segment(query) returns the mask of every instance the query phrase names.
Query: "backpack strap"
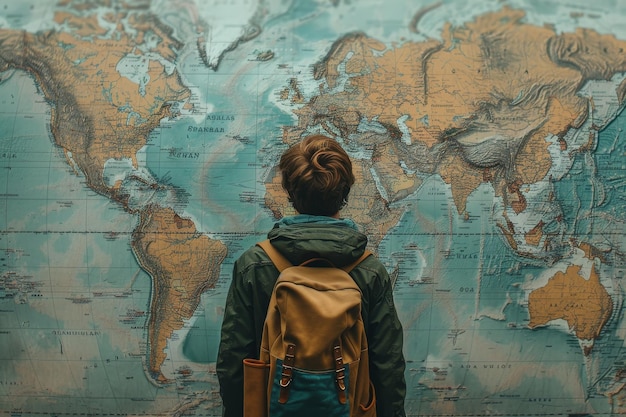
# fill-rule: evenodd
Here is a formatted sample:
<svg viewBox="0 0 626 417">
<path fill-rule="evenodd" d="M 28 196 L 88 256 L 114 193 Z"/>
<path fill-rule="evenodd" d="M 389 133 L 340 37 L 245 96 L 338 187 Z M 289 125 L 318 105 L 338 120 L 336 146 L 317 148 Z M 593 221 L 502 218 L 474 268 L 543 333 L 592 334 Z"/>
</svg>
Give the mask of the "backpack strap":
<svg viewBox="0 0 626 417">
<path fill-rule="evenodd" d="M 344 271 L 349 273 L 349 272 L 357 266 L 364 260 L 368 257 L 373 254 L 371 251 L 366 249 L 362 255 L 356 260 L 352 263 L 348 265 L 341 267 Z"/>
<path fill-rule="evenodd" d="M 279 271 L 280 272 L 289 267 L 293 266 L 278 250 L 274 248 L 274 246 L 270 243 L 269 238 L 265 240 L 257 243 L 257 246 L 260 246 L 266 253 Z"/>
<path fill-rule="evenodd" d="M 341 341 L 337 340 L 333 348 L 333 352 L 335 363 L 335 380 L 337 387 L 338 400 L 341 404 L 345 404 L 347 400 L 346 397 L 345 370 L 345 366 L 343 361 L 343 357 L 341 345 Z"/>
<path fill-rule="evenodd" d="M 286 259 L 271 243 L 269 239 L 265 240 L 257 243 L 257 246 L 261 247 L 266 253 L 279 271 L 280 272 L 289 267 L 294 265 Z M 369 256 L 373 254 L 370 250 L 365 250 L 363 254 L 356 260 L 350 264 L 344 266 L 339 269 L 341 269 L 348 273 Z"/>
</svg>

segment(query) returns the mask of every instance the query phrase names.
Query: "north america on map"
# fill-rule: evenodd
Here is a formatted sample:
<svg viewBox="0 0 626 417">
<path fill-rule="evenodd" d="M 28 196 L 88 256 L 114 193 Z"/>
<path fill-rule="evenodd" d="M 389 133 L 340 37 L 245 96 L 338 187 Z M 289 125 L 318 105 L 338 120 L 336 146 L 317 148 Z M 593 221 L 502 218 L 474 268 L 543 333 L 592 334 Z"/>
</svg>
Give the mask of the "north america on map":
<svg viewBox="0 0 626 417">
<path fill-rule="evenodd" d="M 222 314 L 235 258 L 266 235 L 278 219 L 295 214 L 282 187 L 276 164 L 283 150 L 312 133 L 323 133 L 340 142 L 352 159 L 356 182 L 341 216 L 352 218 L 368 237 L 368 247 L 382 260 L 394 282 L 394 299 L 404 330 L 408 415 L 451 416 L 610 416 L 626 414 L 626 332 L 623 282 L 626 246 L 626 112 L 626 5 L 619 2 L 446 1 L 435 3 L 417 1 L 141 0 L 79 0 L 0 2 L 0 415 L 222 415 L 215 365 Z"/>
</svg>

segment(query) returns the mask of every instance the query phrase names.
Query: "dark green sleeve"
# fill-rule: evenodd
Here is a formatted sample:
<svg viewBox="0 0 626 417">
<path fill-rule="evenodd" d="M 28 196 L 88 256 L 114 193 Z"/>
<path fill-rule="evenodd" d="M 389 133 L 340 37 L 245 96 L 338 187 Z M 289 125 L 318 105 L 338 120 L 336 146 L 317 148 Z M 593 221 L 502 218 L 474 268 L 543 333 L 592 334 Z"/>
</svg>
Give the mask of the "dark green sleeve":
<svg viewBox="0 0 626 417">
<path fill-rule="evenodd" d="M 241 417 L 243 413 L 243 359 L 255 356 L 257 351 L 254 328 L 253 305 L 252 296 L 246 287 L 245 279 L 236 262 L 233 269 L 233 276 L 227 297 L 225 307 L 216 367 L 216 371 L 220 386 L 220 392 L 223 403 L 223 417 Z"/>
<path fill-rule="evenodd" d="M 405 361 L 403 353 L 403 330 L 397 314 L 393 298 L 391 281 L 385 269 L 381 264 L 376 273 L 377 277 L 370 282 L 369 299 L 366 305 L 367 310 L 367 321 L 366 326 L 369 350 L 370 366 L 370 375 L 376 391 L 378 417 L 405 417 L 404 402 L 406 393 L 405 370 Z"/>
</svg>

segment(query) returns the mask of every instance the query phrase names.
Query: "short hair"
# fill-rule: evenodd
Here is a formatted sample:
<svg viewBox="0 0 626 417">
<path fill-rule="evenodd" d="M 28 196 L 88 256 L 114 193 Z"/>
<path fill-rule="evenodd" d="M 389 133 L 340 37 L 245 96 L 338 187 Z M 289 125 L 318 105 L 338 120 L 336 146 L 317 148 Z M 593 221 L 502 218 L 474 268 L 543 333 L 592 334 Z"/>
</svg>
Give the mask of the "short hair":
<svg viewBox="0 0 626 417">
<path fill-rule="evenodd" d="M 282 176 L 282 186 L 289 195 L 289 199 L 296 211 L 301 214 L 333 216 L 347 203 L 348 195 L 355 179 L 350 158 L 337 141 L 322 135 L 313 135 L 294 145 L 285 151 L 281 157 L 279 166 Z"/>
</svg>

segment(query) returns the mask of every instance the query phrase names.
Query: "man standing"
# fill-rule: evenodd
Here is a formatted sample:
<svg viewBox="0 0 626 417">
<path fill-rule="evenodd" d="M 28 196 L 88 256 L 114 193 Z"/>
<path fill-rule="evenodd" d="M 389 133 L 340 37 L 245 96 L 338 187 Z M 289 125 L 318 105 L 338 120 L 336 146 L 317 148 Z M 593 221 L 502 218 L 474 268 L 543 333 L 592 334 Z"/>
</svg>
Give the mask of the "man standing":
<svg viewBox="0 0 626 417">
<path fill-rule="evenodd" d="M 349 192 L 355 180 L 349 156 L 335 140 L 321 135 L 314 135 L 292 146 L 282 155 L 279 166 L 282 177 L 282 185 L 298 215 L 281 219 L 267 235 L 272 245 L 295 266 L 314 257 L 326 259 L 338 267 L 349 265 L 361 257 L 367 247 L 367 237 L 359 232 L 353 220 L 340 218 L 339 212 L 347 202 Z M 243 412 L 243 358 L 258 358 L 265 318 L 270 298 L 279 273 L 265 252 L 256 245 L 248 250 L 234 263 L 233 276 L 226 303 L 217 363 L 217 373 L 226 417 L 241 417 Z M 369 256 L 349 273 L 362 292 L 362 316 L 369 348 L 370 377 L 375 390 L 377 417 L 405 417 L 404 402 L 406 387 L 404 375 L 403 334 L 393 301 L 391 281 L 383 264 L 375 256 Z"/>
</svg>

